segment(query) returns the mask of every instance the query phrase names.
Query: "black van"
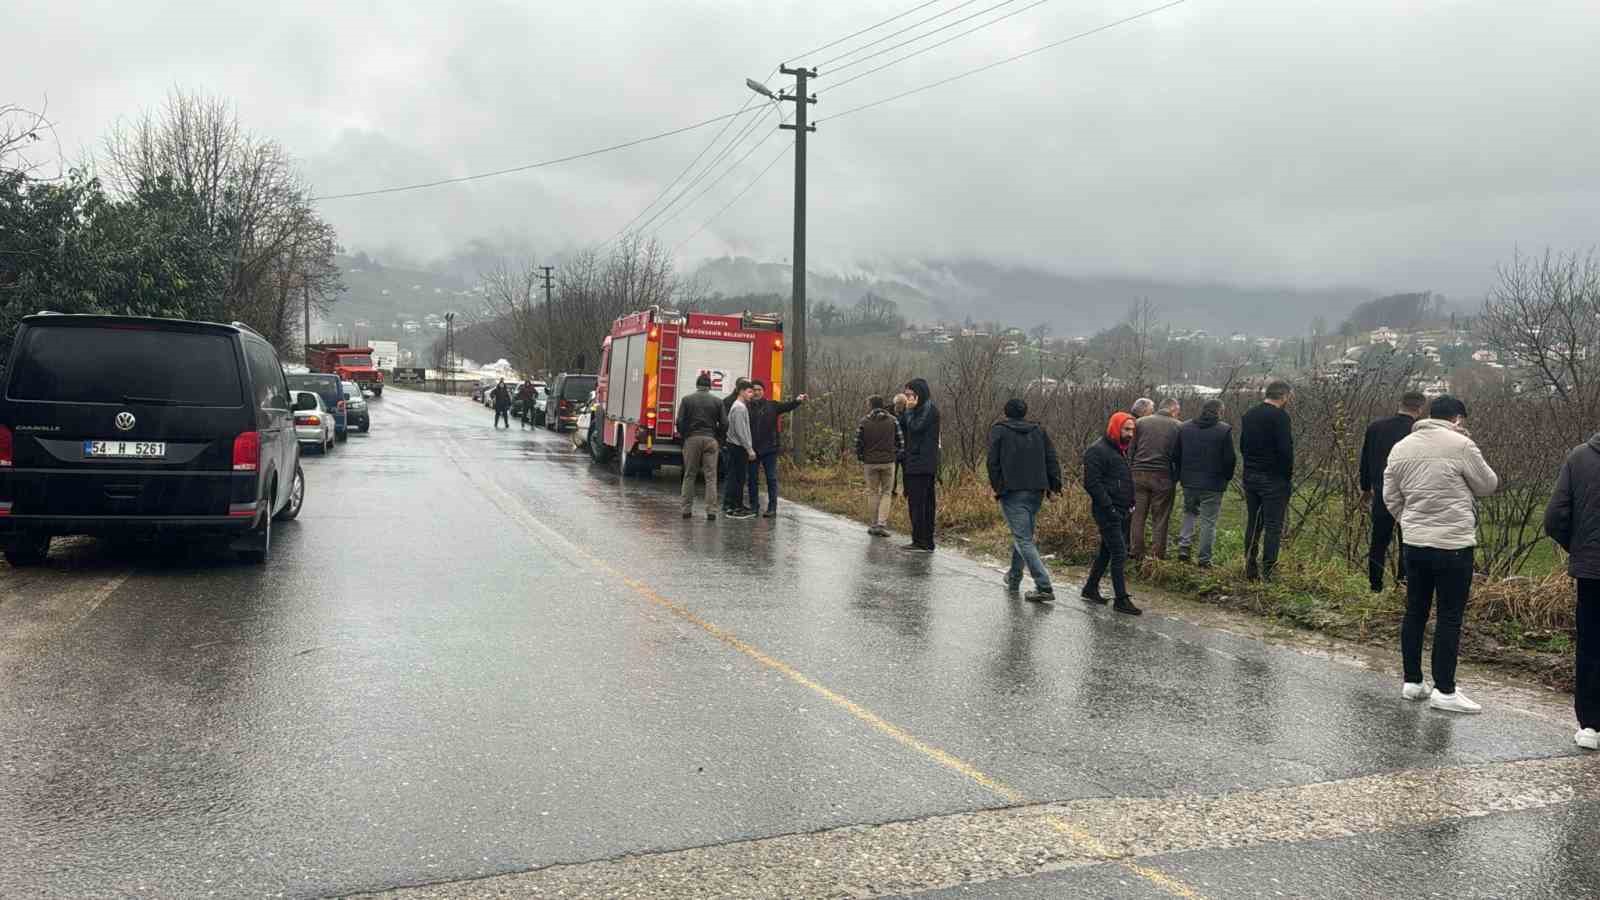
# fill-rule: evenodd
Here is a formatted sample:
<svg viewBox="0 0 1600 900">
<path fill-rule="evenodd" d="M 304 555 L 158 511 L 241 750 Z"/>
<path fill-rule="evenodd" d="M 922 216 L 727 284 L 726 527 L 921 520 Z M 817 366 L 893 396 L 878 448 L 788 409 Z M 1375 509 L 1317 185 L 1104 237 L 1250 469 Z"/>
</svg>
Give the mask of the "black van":
<svg viewBox="0 0 1600 900">
<path fill-rule="evenodd" d="M 270 552 L 272 523 L 297 517 L 306 494 L 289 392 L 277 354 L 268 342 L 245 326 L 118 316 L 41 314 L 24 318 L 16 335 L 0 396 L 0 546 L 14 567 L 44 562 L 52 536 L 175 533 L 198 539 L 216 538 L 252 562 L 264 562 Z"/>
<path fill-rule="evenodd" d="M 554 377 L 549 389 L 550 393 L 546 409 L 545 424 L 548 429 L 559 432 L 576 425 L 578 409 L 597 388 L 597 375 L 564 373 Z"/>
</svg>

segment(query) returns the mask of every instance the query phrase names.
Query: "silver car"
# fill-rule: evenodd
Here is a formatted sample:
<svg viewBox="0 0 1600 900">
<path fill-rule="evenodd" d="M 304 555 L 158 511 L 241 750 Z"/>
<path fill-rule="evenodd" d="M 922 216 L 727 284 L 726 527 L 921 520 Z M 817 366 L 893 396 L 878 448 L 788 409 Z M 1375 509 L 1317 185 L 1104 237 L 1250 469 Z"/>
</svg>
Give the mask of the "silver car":
<svg viewBox="0 0 1600 900">
<path fill-rule="evenodd" d="M 323 454 L 335 448 L 335 416 L 327 410 L 320 396 L 316 392 L 300 390 L 293 392 L 293 403 L 296 438 L 302 447 L 314 446 Z"/>
</svg>

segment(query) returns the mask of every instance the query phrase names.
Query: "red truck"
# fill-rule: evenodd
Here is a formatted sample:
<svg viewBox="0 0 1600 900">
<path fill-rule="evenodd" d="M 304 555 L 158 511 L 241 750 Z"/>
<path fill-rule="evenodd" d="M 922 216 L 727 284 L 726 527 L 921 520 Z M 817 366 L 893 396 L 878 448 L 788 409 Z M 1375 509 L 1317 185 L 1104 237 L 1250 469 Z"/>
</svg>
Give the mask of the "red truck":
<svg viewBox="0 0 1600 900">
<path fill-rule="evenodd" d="M 357 383 L 363 390 L 371 390 L 375 396 L 381 396 L 383 388 L 383 374 L 373 363 L 372 348 L 329 343 L 325 344 L 312 343 L 306 346 L 306 364 L 312 372 L 334 374 L 342 380 Z"/>
<path fill-rule="evenodd" d="M 774 315 L 719 315 L 675 312 L 657 307 L 618 318 L 602 346 L 596 395 L 589 426 L 589 449 L 597 463 L 615 462 L 624 473 L 659 465 L 682 465 L 682 439 L 673 424 L 680 399 L 696 390 L 697 377 L 703 373 L 711 376 L 713 392 L 720 398 L 730 392 L 740 377 L 763 380 L 769 399 L 782 399 L 783 337 L 781 317 Z"/>
</svg>

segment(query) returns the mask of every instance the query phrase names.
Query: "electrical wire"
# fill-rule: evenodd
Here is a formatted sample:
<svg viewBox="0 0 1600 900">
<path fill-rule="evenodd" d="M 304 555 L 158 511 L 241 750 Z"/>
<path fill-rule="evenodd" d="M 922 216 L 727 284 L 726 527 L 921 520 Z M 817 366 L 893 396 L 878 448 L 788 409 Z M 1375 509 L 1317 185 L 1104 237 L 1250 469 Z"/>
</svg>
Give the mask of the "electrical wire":
<svg viewBox="0 0 1600 900">
<path fill-rule="evenodd" d="M 744 114 L 742 110 L 713 117 L 685 126 L 625 142 L 566 156 L 493 171 L 420 183 L 370 190 L 317 196 L 308 198 L 312 201 L 332 200 L 363 197 L 402 192 L 473 181 L 536 169 L 595 156 L 628 148 L 701 128 Z"/>
<path fill-rule="evenodd" d="M 976 0 L 964 0 L 956 5 L 927 18 L 885 35 L 867 43 L 818 63 L 814 67 L 821 70 L 832 64 L 883 42 L 901 35 L 951 14 L 978 1 Z M 1006 0 L 1007 3 L 1015 0 Z"/>
<path fill-rule="evenodd" d="M 663 220 L 656 230 L 658 232 L 666 226 L 685 210 L 693 206 L 727 177 L 735 171 L 752 155 L 771 140 L 773 136 L 781 133 L 781 128 L 775 128 L 759 141 L 753 144 L 742 156 L 726 169 L 692 200 L 680 207 L 670 216 Z"/>
<path fill-rule="evenodd" d="M 837 88 L 878 72 L 992 26 L 1042 5 L 1051 0 L 1035 0 L 1029 4 L 930 45 L 920 48 L 905 55 L 831 85 L 830 89 Z M 838 71 L 886 54 L 966 20 L 963 19 L 915 38 L 853 61 L 832 71 Z M 992 10 L 1003 4 L 999 4 L 983 12 Z"/>
<path fill-rule="evenodd" d="M 1173 0 L 1168 3 L 1148 9 L 1134 15 L 1108 23 L 991 63 L 906 91 L 852 108 L 819 120 L 817 125 L 879 106 L 1020 60 L 1147 17 L 1183 4 L 1187 0 Z"/>
<path fill-rule="evenodd" d="M 681 190 L 674 198 L 660 208 L 637 228 L 638 232 L 647 229 L 671 208 L 679 203 L 725 159 L 766 118 L 763 114 L 750 119 L 741 131 L 687 184 Z M 766 107 L 763 112 L 770 111 L 773 107 Z"/>
<path fill-rule="evenodd" d="M 738 193 L 687 237 L 675 246 L 672 251 L 674 255 L 696 237 L 700 234 L 730 208 L 741 199 L 772 169 L 774 165 L 792 150 L 794 144 L 788 143 L 783 145 L 778 154 L 748 183 Z"/>
</svg>

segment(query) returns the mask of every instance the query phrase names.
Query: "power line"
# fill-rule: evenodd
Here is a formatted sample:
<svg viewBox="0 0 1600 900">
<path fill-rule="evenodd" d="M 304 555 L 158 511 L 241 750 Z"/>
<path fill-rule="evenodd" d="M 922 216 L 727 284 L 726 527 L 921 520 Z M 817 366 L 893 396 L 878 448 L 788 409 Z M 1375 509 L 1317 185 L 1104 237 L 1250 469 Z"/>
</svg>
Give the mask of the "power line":
<svg viewBox="0 0 1600 900">
<path fill-rule="evenodd" d="M 774 129 L 761 140 L 753 144 L 742 156 L 726 169 L 692 200 L 688 203 L 680 207 L 657 226 L 657 231 L 665 227 L 680 214 L 697 203 L 723 180 L 735 171 L 751 156 L 769 141 L 774 136 L 781 133 L 781 129 Z"/>
<path fill-rule="evenodd" d="M 913 89 L 852 108 L 820 120 L 819 124 L 885 104 L 959 80 L 1115 28 L 1183 4 L 1187 0 L 1173 0 L 1166 4 L 1148 9 L 1136 14 L 1032 49 Z"/>
<path fill-rule="evenodd" d="M 636 146 L 691 131 L 741 115 L 746 110 L 742 109 L 667 131 L 621 143 L 566 156 L 493 171 L 427 182 L 362 191 L 311 197 L 312 201 L 332 200 L 363 197 L 416 190 L 483 179 L 535 169 L 595 156 Z"/>
<path fill-rule="evenodd" d="M 737 117 L 727 120 L 722 127 L 688 165 L 662 189 L 660 193 L 613 236 L 600 246 L 604 247 L 615 242 L 625 234 L 651 209 L 658 203 L 693 169 L 727 132 Z M 741 116 L 756 97 L 752 92 L 746 99 L 740 110 Z"/>
<path fill-rule="evenodd" d="M 924 25 L 955 12 L 978 1 L 976 0 L 964 0 L 956 5 L 939 13 L 894 32 L 888 34 L 817 64 L 816 68 L 823 71 L 828 66 L 838 61 Z M 1015 0 L 1006 0 L 1007 3 Z"/>
<path fill-rule="evenodd" d="M 1026 6 L 1009 12 L 938 42 L 916 50 L 889 62 L 857 74 L 830 87 L 837 88 L 958 40 L 964 37 L 1042 5 L 1051 0 L 1036 0 Z M 997 5 L 904 42 L 868 55 L 839 67 L 836 72 L 888 53 L 929 36 L 1006 4 Z"/>
<path fill-rule="evenodd" d="M 883 26 L 905 16 L 942 1 L 943 0 L 927 0 L 927 1 L 881 21 L 877 23 L 808 51 L 787 58 L 792 59 L 801 59 L 831 48 L 839 44 Z M 975 0 L 968 0 L 968 2 L 975 2 Z"/>
<path fill-rule="evenodd" d="M 765 115 L 758 115 L 747 122 L 744 128 L 687 184 L 681 189 L 677 195 L 660 208 L 640 225 L 638 230 L 642 231 L 648 228 L 671 208 L 680 202 L 724 160 L 754 129 L 758 125 L 765 120 Z M 763 113 L 771 109 L 764 108 Z"/>
<path fill-rule="evenodd" d="M 675 245 L 672 251 L 674 255 L 683 247 L 700 234 L 755 186 L 793 147 L 793 143 L 785 143 L 780 151 L 754 178 L 720 209 L 704 222 L 692 233 L 682 241 Z"/>
</svg>

